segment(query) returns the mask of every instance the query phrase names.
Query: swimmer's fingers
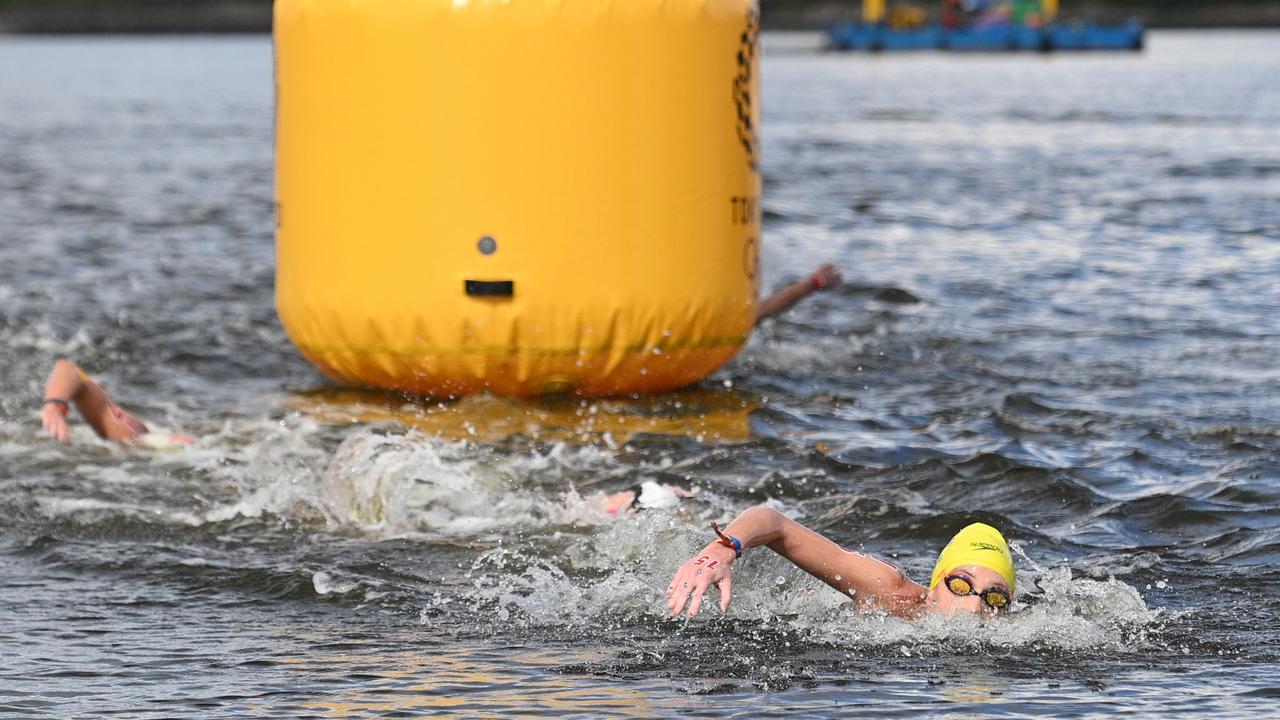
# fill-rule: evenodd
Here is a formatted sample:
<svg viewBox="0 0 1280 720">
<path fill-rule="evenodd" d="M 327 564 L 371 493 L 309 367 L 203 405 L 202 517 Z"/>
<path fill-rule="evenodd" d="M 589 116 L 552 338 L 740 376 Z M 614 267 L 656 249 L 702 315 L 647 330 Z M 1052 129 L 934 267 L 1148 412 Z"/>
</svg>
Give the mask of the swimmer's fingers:
<svg viewBox="0 0 1280 720">
<path fill-rule="evenodd" d="M 684 566 L 681 566 L 673 576 L 671 581 L 666 590 L 666 595 L 668 602 L 668 609 L 671 614 L 675 614 L 678 602 L 682 604 L 680 598 L 682 591 L 682 587 L 687 587 L 684 583 Z M 686 590 L 683 594 L 687 594 Z"/>
<path fill-rule="evenodd" d="M 682 565 L 677 572 L 667 590 L 669 614 L 673 617 L 678 615 L 688 602 L 689 604 L 689 616 L 693 615 L 701 603 L 701 597 L 712 581 L 712 577 L 704 566 L 706 562 L 706 556 L 700 556 Z"/>
<path fill-rule="evenodd" d="M 730 604 L 731 596 L 731 590 L 732 582 L 730 573 L 726 573 L 724 577 L 716 584 L 720 592 L 720 609 L 722 614 L 726 613 Z"/>
<path fill-rule="evenodd" d="M 669 615 L 673 617 L 679 614 L 685 604 L 690 592 L 690 585 L 688 581 L 689 571 L 688 566 L 682 566 L 677 572 L 667 589 L 668 609 Z"/>
<path fill-rule="evenodd" d="M 701 608 L 704 595 L 710 583 L 701 578 L 696 582 L 691 594 L 687 613 L 687 617 L 693 618 Z"/>
<path fill-rule="evenodd" d="M 701 607 L 704 595 L 709 587 L 713 585 L 719 586 L 729 578 L 734 557 L 733 551 L 724 547 L 717 541 L 706 546 L 701 553 L 680 567 L 667 589 L 668 609 L 672 617 L 678 615 L 688 602 L 687 616 L 693 617 Z"/>
<path fill-rule="evenodd" d="M 692 583 L 692 591 L 687 616 L 694 617 L 701 608 L 705 594 L 712 585 L 718 586 L 728 577 L 728 573 L 723 569 L 712 569 L 698 568 L 695 572 L 695 579 Z"/>
<path fill-rule="evenodd" d="M 70 444 L 70 429 L 64 417 L 59 410 L 52 405 L 46 405 L 42 411 L 42 424 L 46 432 L 52 437 L 60 442 Z"/>
</svg>

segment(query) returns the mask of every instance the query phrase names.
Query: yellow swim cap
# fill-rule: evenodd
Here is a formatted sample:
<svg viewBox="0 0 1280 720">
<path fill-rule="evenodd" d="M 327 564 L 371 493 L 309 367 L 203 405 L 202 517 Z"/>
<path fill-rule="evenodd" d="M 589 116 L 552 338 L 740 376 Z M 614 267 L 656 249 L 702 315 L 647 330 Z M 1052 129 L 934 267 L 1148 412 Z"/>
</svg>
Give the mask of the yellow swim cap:
<svg viewBox="0 0 1280 720">
<path fill-rule="evenodd" d="M 959 566 L 974 565 L 991 569 L 999 573 L 1007 583 L 1011 595 L 1015 589 L 1015 572 L 1012 556 L 1006 541 L 999 531 L 988 525 L 981 523 L 973 523 L 958 532 L 941 552 L 932 574 L 929 589 L 935 587 L 948 572 Z"/>
</svg>

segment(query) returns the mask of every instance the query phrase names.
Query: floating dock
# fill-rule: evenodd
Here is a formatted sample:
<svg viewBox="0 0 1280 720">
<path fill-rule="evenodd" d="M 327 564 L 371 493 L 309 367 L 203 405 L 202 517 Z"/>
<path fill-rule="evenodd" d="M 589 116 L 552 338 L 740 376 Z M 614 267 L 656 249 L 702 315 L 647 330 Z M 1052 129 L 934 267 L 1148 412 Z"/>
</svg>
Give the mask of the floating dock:
<svg viewBox="0 0 1280 720">
<path fill-rule="evenodd" d="M 1123 25 L 1102 25 L 1094 23 L 1066 23 L 1058 21 L 1058 0 L 941 0 L 941 22 L 928 23 L 926 9 L 908 2 L 896 3 L 891 9 L 885 0 L 862 0 L 861 21 L 833 25 L 826 30 L 828 47 L 838 50 L 872 51 L 938 50 L 980 52 L 1024 51 L 1080 51 L 1084 50 L 1137 51 L 1143 49 L 1145 26 L 1135 19 Z"/>
<path fill-rule="evenodd" d="M 872 51 L 937 50 L 983 52 L 1012 51 L 1073 51 L 1090 50 L 1139 51 L 1143 49 L 1145 29 L 1141 22 L 1134 21 L 1121 26 L 1083 25 L 1051 25 L 1043 27 L 1013 26 L 978 28 L 947 28 L 935 25 L 912 29 L 895 29 L 885 25 L 845 24 L 831 26 L 826 31 L 828 46 L 835 50 Z"/>
</svg>

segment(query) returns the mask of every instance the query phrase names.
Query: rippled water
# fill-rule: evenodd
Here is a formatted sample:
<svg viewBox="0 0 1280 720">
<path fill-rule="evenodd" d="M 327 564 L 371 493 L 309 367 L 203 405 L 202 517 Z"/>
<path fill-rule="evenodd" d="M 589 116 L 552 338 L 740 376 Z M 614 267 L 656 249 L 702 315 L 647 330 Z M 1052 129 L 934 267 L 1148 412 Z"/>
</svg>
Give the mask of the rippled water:
<svg viewBox="0 0 1280 720">
<path fill-rule="evenodd" d="M 520 405 L 485 397 L 442 406 L 332 389 L 289 347 L 273 311 L 271 64 L 269 39 L 0 38 L 0 537 L 0 715 L 48 717 L 546 715 L 933 715 L 1270 714 L 1280 685 L 1280 83 L 1280 34 L 1154 32 L 1146 54 L 1036 57 L 852 56 L 812 53 L 813 36 L 767 36 L 765 61 L 766 286 L 776 286 L 831 258 L 851 281 L 763 328 L 740 357 L 697 390 L 645 401 Z M 893 558 L 919 579 L 951 532 L 973 519 L 1000 525 L 1020 548 L 1021 609 L 1003 622 L 908 622 L 853 614 L 839 596 L 761 550 L 743 559 L 729 616 L 709 611 L 689 623 L 663 619 L 661 592 L 672 569 L 707 538 L 706 524 L 767 501 L 848 545 Z M 70 450 L 40 436 L 35 403 L 55 355 L 69 353 L 148 420 L 201 436 L 190 451 L 145 453 L 108 446 L 79 425 Z M 583 498 L 648 478 L 693 485 L 701 499 L 614 523 Z"/>
</svg>

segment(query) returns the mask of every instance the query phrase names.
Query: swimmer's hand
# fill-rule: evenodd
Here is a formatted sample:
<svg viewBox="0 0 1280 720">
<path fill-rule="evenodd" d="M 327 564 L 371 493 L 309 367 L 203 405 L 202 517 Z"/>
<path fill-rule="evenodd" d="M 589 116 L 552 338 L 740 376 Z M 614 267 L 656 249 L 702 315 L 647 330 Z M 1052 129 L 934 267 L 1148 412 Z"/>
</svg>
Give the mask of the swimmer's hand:
<svg viewBox="0 0 1280 720">
<path fill-rule="evenodd" d="M 53 438 L 65 444 L 71 444 L 71 433 L 69 425 L 59 406 L 49 402 L 43 406 L 41 414 L 43 428 Z"/>
<path fill-rule="evenodd" d="M 828 263 L 820 266 L 811 276 L 810 281 L 816 289 L 822 290 L 837 286 L 841 283 L 843 279 L 841 273 L 832 264 Z"/>
<path fill-rule="evenodd" d="M 678 616 L 688 602 L 687 617 L 694 617 L 701 607 L 705 592 L 713 585 L 719 589 L 721 613 L 727 612 L 731 597 L 731 566 L 736 557 L 734 549 L 713 541 L 693 558 L 678 569 L 666 591 L 668 610 L 670 617 Z"/>
</svg>

